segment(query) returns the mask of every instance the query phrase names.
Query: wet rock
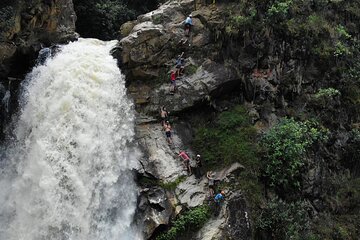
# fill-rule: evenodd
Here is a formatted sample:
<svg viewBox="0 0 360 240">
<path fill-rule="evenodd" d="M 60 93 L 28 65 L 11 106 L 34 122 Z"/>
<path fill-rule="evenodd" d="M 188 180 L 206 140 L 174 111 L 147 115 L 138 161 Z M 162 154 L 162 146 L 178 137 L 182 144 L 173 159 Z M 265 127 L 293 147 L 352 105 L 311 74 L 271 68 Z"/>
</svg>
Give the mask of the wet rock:
<svg viewBox="0 0 360 240">
<path fill-rule="evenodd" d="M 179 184 L 175 191 L 178 199 L 181 204 L 191 208 L 203 205 L 208 196 L 207 193 L 207 180 L 204 176 L 199 182 L 193 175 L 189 177 L 186 180 Z"/>
<path fill-rule="evenodd" d="M 181 140 L 176 133 L 176 128 L 173 134 L 174 146 L 169 146 L 166 140 L 165 134 L 161 127 L 160 123 L 156 124 L 145 124 L 137 126 L 137 140 L 139 144 L 143 150 L 144 155 L 141 161 L 142 168 L 138 171 L 149 174 L 152 176 L 165 182 L 169 182 L 174 181 L 179 177 L 186 174 L 184 170 L 181 162 L 177 155 L 178 155 L 179 149 L 184 148 Z"/>
<path fill-rule="evenodd" d="M 5 78 L 10 74 L 13 66 L 17 67 L 18 71 L 24 71 L 19 74 L 24 74 L 28 69 L 21 70 L 19 66 L 23 60 L 18 58 L 26 58 L 27 55 L 34 55 L 31 57 L 36 58 L 36 53 L 40 48 L 40 42 L 49 45 L 52 43 L 62 43 L 77 38 L 75 31 L 75 26 L 76 16 L 73 7 L 72 0 L 45 1 L 37 0 L 31 2 L 27 1 L 15 0 L 5 6 L 1 6 L 1 21 L 5 23 L 5 27 L 0 33 L 0 55 L 2 56 L 0 60 L 0 77 Z"/>
<path fill-rule="evenodd" d="M 139 221 L 138 226 L 143 226 L 143 230 L 144 238 L 146 239 L 150 238 L 156 229 L 160 226 L 167 225 L 173 213 L 173 207 L 171 203 L 170 199 L 166 191 L 158 187 L 154 187 L 150 189 L 143 189 L 140 194 L 136 216 Z"/>
<path fill-rule="evenodd" d="M 136 83 L 130 85 L 130 88 L 135 90 L 131 92 L 136 102 L 142 102 L 141 111 L 151 115 L 156 114 L 160 106 L 164 105 L 173 112 L 179 112 L 198 104 L 209 104 L 208 97 L 212 95 L 219 95 L 228 88 L 232 88 L 232 86 L 236 86 L 241 83 L 237 79 L 236 71 L 223 65 L 207 60 L 200 66 L 199 66 L 194 74 L 190 76 L 185 76 L 177 81 L 178 91 L 172 95 L 169 91 L 169 83 L 166 83 L 150 91 L 141 89 L 141 87 L 136 87 Z M 146 102 L 141 100 L 146 96 Z"/>
<path fill-rule="evenodd" d="M 251 235 L 250 214 L 246 204 L 246 202 L 244 197 L 239 190 L 238 192 L 232 193 L 228 193 L 225 201 L 218 216 L 213 216 L 195 235 L 195 240 L 215 240 L 219 239 L 240 240 L 246 240 L 251 239 Z"/>
<path fill-rule="evenodd" d="M 229 175 L 236 174 L 238 170 L 239 171 L 246 169 L 245 168 L 245 167 L 239 163 L 235 162 L 237 163 L 233 163 L 232 165 L 217 172 L 214 172 L 214 178 L 217 180 L 222 181 L 227 178 L 231 176 Z"/>
<path fill-rule="evenodd" d="M 227 219 L 226 226 L 224 230 L 224 235 L 225 239 L 236 240 L 246 240 L 251 239 L 250 213 L 247 207 L 247 205 L 244 197 L 241 192 L 237 192 L 232 194 L 228 201 L 227 208 Z"/>
</svg>

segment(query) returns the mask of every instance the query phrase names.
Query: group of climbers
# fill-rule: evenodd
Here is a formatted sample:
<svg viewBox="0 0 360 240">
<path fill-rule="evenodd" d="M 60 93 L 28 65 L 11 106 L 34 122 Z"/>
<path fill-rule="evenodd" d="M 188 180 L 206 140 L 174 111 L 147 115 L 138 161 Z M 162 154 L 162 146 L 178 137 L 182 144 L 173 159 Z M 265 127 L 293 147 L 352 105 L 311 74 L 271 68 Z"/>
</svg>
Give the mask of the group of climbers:
<svg viewBox="0 0 360 240">
<path fill-rule="evenodd" d="M 188 153 L 184 150 L 180 150 L 177 157 L 180 157 L 185 168 L 189 176 L 193 174 L 196 179 L 200 179 L 202 175 L 202 162 L 201 157 L 198 153 L 193 161 L 190 157 Z M 179 77 L 183 75 L 185 66 L 184 51 L 179 56 L 178 54 L 175 64 L 175 71 L 173 68 L 170 72 L 170 79 L 171 83 L 170 88 L 171 95 L 177 91 L 177 86 L 176 81 Z M 215 195 L 216 190 L 215 185 L 215 176 L 210 170 L 206 175 L 207 179 L 208 177 L 209 196 L 215 204 L 217 210 L 219 208 L 224 200 L 225 195 L 224 191 L 221 190 Z M 161 124 L 165 133 L 166 139 L 169 146 L 173 144 L 172 132 L 172 128 L 169 119 L 169 113 L 165 107 L 166 106 L 161 106 L 160 110 Z M 183 23 L 184 23 L 185 36 L 189 38 L 193 26 L 192 15 L 190 14 Z M 189 40 L 187 38 L 185 41 L 181 40 L 180 42 L 185 43 Z"/>
<path fill-rule="evenodd" d="M 177 156 L 181 159 L 185 169 L 189 176 L 194 174 L 196 179 L 200 179 L 202 176 L 202 169 L 203 165 L 200 153 L 196 155 L 195 159 L 192 160 L 189 155 L 185 150 L 180 150 Z M 214 200 L 215 208 L 215 213 L 218 214 L 225 197 L 224 191 L 220 190 L 217 194 L 215 194 L 216 190 L 216 182 L 215 175 L 212 171 L 208 171 L 206 174 L 208 181 L 209 194 L 209 198 Z M 165 133 L 167 143 L 171 145 L 173 144 L 172 133 L 172 128 L 169 120 L 169 113 L 165 106 L 161 106 L 160 109 L 161 124 Z"/>
<path fill-rule="evenodd" d="M 170 93 L 173 94 L 177 91 L 177 87 L 176 80 L 180 78 L 183 74 L 184 73 L 185 63 L 184 52 L 182 52 L 179 56 L 178 54 L 175 64 L 175 71 L 173 68 L 170 72 L 170 84 L 171 82 L 170 89 Z M 185 44 L 189 41 L 188 37 L 189 38 L 191 33 L 191 29 L 193 25 L 192 19 L 192 15 L 190 14 L 184 21 L 184 27 L 185 35 L 188 38 L 183 39 L 181 39 L 179 43 Z"/>
</svg>

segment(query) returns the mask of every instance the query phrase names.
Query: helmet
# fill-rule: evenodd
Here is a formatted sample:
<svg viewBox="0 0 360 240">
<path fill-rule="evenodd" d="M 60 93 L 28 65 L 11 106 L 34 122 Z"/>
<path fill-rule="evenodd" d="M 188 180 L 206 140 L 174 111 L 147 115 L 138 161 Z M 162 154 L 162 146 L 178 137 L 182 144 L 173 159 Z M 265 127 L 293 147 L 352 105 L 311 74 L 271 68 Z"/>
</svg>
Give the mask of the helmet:
<svg viewBox="0 0 360 240">
<path fill-rule="evenodd" d="M 193 17 L 191 13 L 189 16 L 191 19 Z"/>
<path fill-rule="evenodd" d="M 200 158 L 201 156 L 198 154 L 196 157 Z"/>
</svg>

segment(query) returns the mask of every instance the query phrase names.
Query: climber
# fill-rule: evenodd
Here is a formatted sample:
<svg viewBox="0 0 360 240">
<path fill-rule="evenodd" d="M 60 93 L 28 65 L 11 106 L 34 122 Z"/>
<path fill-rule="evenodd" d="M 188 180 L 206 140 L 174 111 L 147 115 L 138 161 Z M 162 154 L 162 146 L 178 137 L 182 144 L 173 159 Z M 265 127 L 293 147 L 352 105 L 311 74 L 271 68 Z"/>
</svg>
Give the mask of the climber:
<svg viewBox="0 0 360 240">
<path fill-rule="evenodd" d="M 212 171 L 208 171 L 206 175 L 206 176 L 208 179 L 209 195 L 212 198 L 214 196 L 215 188 L 215 182 L 214 175 Z"/>
<path fill-rule="evenodd" d="M 182 57 L 184 53 L 183 51 L 181 55 L 178 55 L 178 59 L 177 57 L 175 64 L 176 70 L 176 77 L 178 77 L 182 74 L 181 71 L 182 65 L 184 61 Z M 182 70 L 183 72 L 183 69 Z"/>
<path fill-rule="evenodd" d="M 201 156 L 198 154 L 195 159 L 195 166 L 193 171 L 196 178 L 199 179 L 201 176 L 201 169 L 202 165 Z"/>
<path fill-rule="evenodd" d="M 190 158 L 185 151 L 179 151 L 179 155 L 178 156 L 182 158 L 183 162 L 184 165 L 189 175 L 193 174 L 192 173 L 190 165 L 190 160 L 191 160 Z"/>
<path fill-rule="evenodd" d="M 190 14 L 186 19 L 184 22 L 185 24 L 185 36 L 188 36 L 186 37 L 190 36 L 191 29 L 193 25 L 192 19 L 192 15 Z"/>
<path fill-rule="evenodd" d="M 225 193 L 223 190 L 215 196 L 214 200 L 217 206 L 221 206 L 224 200 Z"/>
<path fill-rule="evenodd" d="M 214 215 L 217 216 L 220 214 L 221 208 L 224 201 L 225 194 L 224 191 L 219 191 L 221 192 L 217 194 L 214 199 L 215 205 L 214 211 Z"/>
<path fill-rule="evenodd" d="M 176 74 L 174 70 L 171 70 L 170 78 L 171 82 L 170 89 L 170 93 L 173 93 L 171 94 L 175 93 L 177 88 L 176 87 Z"/>
<path fill-rule="evenodd" d="M 167 120 L 168 121 L 169 119 L 169 113 L 163 105 L 162 107 L 161 105 L 160 110 L 161 124 L 163 127 Z"/>
<path fill-rule="evenodd" d="M 163 128 L 164 130 L 166 135 L 166 139 L 168 143 L 168 145 L 171 145 L 173 143 L 171 130 L 171 126 L 169 122 L 170 121 L 166 121 L 164 125 L 163 124 Z"/>
</svg>

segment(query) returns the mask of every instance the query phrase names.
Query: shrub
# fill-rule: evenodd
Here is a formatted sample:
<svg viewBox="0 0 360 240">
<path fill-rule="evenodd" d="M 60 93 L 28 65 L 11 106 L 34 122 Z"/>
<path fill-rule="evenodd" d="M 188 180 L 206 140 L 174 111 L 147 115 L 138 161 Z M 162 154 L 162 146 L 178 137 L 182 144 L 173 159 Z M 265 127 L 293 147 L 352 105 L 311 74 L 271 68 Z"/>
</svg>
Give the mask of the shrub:
<svg viewBox="0 0 360 240">
<path fill-rule="evenodd" d="M 270 186 L 276 187 L 282 189 L 299 189 L 301 184 L 301 176 L 306 162 L 305 159 L 305 155 L 309 147 L 317 140 L 324 140 L 326 137 L 327 131 L 319 127 L 317 123 L 313 121 L 298 122 L 293 119 L 284 118 L 281 122 L 266 133 L 261 142 L 265 149 L 267 149 L 267 155 L 264 160 L 263 168 L 265 176 L 269 179 Z"/>
<path fill-rule="evenodd" d="M 186 176 L 182 176 L 178 177 L 175 181 L 165 183 L 161 181 L 159 185 L 163 188 L 170 191 L 174 191 L 178 185 L 186 179 Z"/>
<path fill-rule="evenodd" d="M 285 19 L 288 14 L 290 7 L 293 1 L 294 0 L 276 0 L 273 5 L 271 5 L 267 12 L 267 13 L 271 20 L 275 20 L 276 21 Z"/>
<path fill-rule="evenodd" d="M 331 98 L 341 95 L 340 91 L 336 89 L 332 88 L 322 88 L 315 94 L 315 98 Z"/>
<path fill-rule="evenodd" d="M 160 235 L 155 239 L 160 240 L 176 240 L 181 235 L 183 235 L 190 231 L 196 230 L 200 228 L 210 217 L 210 210 L 209 206 L 205 205 L 203 205 L 190 210 L 184 214 L 179 216 L 173 223 L 172 226 L 167 232 Z"/>
<path fill-rule="evenodd" d="M 306 202 L 300 201 L 295 202 L 291 203 L 287 203 L 279 199 L 273 199 L 266 207 L 262 212 L 258 220 L 257 225 L 258 230 L 266 231 L 272 235 L 274 239 L 294 240 L 297 239 L 309 239 L 306 235 L 310 225 L 310 218 L 307 210 L 309 206 Z"/>
<path fill-rule="evenodd" d="M 315 104 L 323 107 L 330 106 L 330 105 L 333 106 L 330 101 L 337 97 L 341 95 L 340 91 L 336 89 L 332 88 L 320 88 L 318 92 L 313 96 L 312 101 Z"/>
<path fill-rule="evenodd" d="M 213 124 L 212 126 L 201 126 L 196 129 L 194 145 L 195 145 L 196 150 L 202 154 L 206 167 L 211 168 L 215 166 L 218 168 L 225 165 L 228 165 L 234 162 L 240 162 L 247 167 L 257 167 L 257 144 L 255 143 L 256 131 L 252 126 L 245 110 L 242 106 L 238 106 L 231 110 L 221 113 Z"/>
</svg>

